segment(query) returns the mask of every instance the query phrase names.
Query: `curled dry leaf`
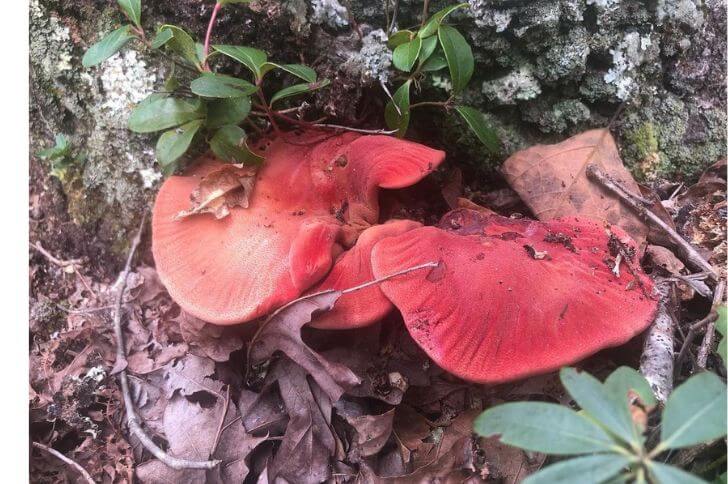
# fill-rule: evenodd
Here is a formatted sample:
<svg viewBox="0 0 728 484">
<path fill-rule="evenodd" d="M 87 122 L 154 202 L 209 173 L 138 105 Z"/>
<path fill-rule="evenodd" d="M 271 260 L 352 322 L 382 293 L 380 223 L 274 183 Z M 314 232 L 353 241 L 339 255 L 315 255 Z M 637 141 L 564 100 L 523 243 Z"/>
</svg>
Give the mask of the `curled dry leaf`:
<svg viewBox="0 0 728 484">
<path fill-rule="evenodd" d="M 236 207 L 248 208 L 249 200 L 255 181 L 255 169 L 241 164 L 230 164 L 221 166 L 202 177 L 197 188 L 193 190 L 190 196 L 191 200 L 191 208 L 180 212 L 175 216 L 176 220 L 198 214 L 207 213 L 213 214 L 216 219 L 221 219 L 229 215 L 231 208 Z"/>
</svg>

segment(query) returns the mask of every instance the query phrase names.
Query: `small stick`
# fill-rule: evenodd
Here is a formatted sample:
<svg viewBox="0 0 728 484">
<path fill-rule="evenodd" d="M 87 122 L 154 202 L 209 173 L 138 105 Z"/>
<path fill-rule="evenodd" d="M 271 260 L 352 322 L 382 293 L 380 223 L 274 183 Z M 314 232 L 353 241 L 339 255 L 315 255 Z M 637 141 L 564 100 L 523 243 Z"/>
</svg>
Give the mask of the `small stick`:
<svg viewBox="0 0 728 484">
<path fill-rule="evenodd" d="M 704 318 L 690 326 L 688 333 L 684 339 L 681 349 L 676 359 L 675 364 L 676 370 L 679 370 L 683 360 L 698 331 L 707 326 L 713 326 L 718 316 L 716 310 L 717 306 L 721 303 L 724 290 L 725 292 L 725 282 L 721 281 L 715 289 L 713 303 L 710 312 Z M 707 334 L 703 341 L 707 338 Z M 707 359 L 707 353 L 705 357 Z"/>
<path fill-rule="evenodd" d="M 698 352 L 697 359 L 697 366 L 702 369 L 706 369 L 707 359 L 708 355 L 712 349 L 715 336 L 715 323 L 717 320 L 717 307 L 722 303 L 723 295 L 725 288 L 725 281 L 721 281 L 715 289 L 713 301 L 710 313 L 716 315 L 707 325 L 704 337 Z"/>
<path fill-rule="evenodd" d="M 586 170 L 587 176 L 617 196 L 623 202 L 634 210 L 643 218 L 647 219 L 655 224 L 665 231 L 670 237 L 681 249 L 687 261 L 692 265 L 702 271 L 707 272 L 712 279 L 718 281 L 718 276 L 712 266 L 679 234 L 645 206 L 640 203 L 625 189 L 620 184 L 604 173 L 594 164 L 589 164 Z"/>
<path fill-rule="evenodd" d="M 72 467 L 80 474 L 81 474 L 86 481 L 91 484 L 95 484 L 91 476 L 81 465 L 54 449 L 50 447 L 40 443 L 36 442 L 32 442 L 32 446 L 36 448 L 40 449 L 50 454 Z"/>
<path fill-rule="evenodd" d="M 341 125 L 316 123 L 312 126 L 323 128 L 339 130 L 343 130 L 360 133 L 369 134 L 382 134 L 389 135 L 397 132 L 397 130 L 371 129 L 366 129 L 354 128 Z"/>
<path fill-rule="evenodd" d="M 673 359 L 674 355 L 673 334 L 674 322 L 670 310 L 669 304 L 673 290 L 672 283 L 658 277 L 655 284 L 659 297 L 658 309 L 653 323 L 647 333 L 640 362 L 640 371 L 650 385 L 658 401 L 665 402 L 673 388 Z"/>
<path fill-rule="evenodd" d="M 380 85 L 390 100 L 392 101 L 393 105 L 396 110 L 398 115 L 401 117 L 402 113 L 398 105 L 394 101 L 393 97 L 386 85 L 384 81 L 380 79 Z"/>
<path fill-rule="evenodd" d="M 65 268 L 70 266 L 76 268 L 74 267 L 81 264 L 83 259 L 78 259 L 62 260 L 55 257 L 42 246 L 40 242 L 35 243 L 29 242 L 29 246 L 34 249 L 42 255 L 49 261 L 58 267 Z"/>
<path fill-rule="evenodd" d="M 396 24 L 398 11 L 399 7 L 399 0 L 394 0 L 393 9 L 393 11 L 390 23 L 387 29 L 387 35 L 389 35 Z"/>
<path fill-rule="evenodd" d="M 420 28 L 424 27 L 426 21 L 428 16 L 429 4 L 429 0 L 424 0 L 423 7 L 422 11 Z"/>
<path fill-rule="evenodd" d="M 141 425 L 141 420 L 137 414 L 131 396 L 126 367 L 126 357 L 121 318 L 123 299 L 133 258 L 140 243 L 147 216 L 145 212 L 138 231 L 132 243 L 124 269 L 119 277 L 119 285 L 113 318 L 114 329 L 117 342 L 115 367 L 123 368 L 118 374 L 127 416 L 127 423 L 131 434 L 137 437 L 143 446 L 160 461 L 169 467 L 177 470 L 184 469 L 211 469 L 217 466 L 221 461 L 217 460 L 205 461 L 193 461 L 172 457 L 154 443 L 150 437 L 146 434 Z"/>
</svg>

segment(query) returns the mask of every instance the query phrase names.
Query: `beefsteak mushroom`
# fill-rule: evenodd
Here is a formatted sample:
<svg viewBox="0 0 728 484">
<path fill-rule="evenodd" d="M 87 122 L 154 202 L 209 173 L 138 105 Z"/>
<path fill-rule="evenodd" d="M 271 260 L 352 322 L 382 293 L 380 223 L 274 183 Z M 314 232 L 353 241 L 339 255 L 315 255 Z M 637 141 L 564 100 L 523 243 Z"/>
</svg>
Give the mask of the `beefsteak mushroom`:
<svg viewBox="0 0 728 484">
<path fill-rule="evenodd" d="M 439 227 L 423 227 L 380 241 L 372 251 L 373 275 L 380 277 L 426 261 L 439 261 L 439 265 L 425 277 L 420 273 L 407 274 L 381 283 L 381 290 L 402 313 L 406 326 L 413 338 L 436 363 L 449 372 L 470 381 L 495 383 L 547 372 L 582 359 L 604 348 L 622 344 L 646 328 L 653 319 L 657 304 L 652 295 L 653 284 L 629 258 L 634 256 L 635 244 L 622 230 L 582 218 L 566 218 L 545 222 L 512 219 L 460 209 L 445 215 Z"/>
<path fill-rule="evenodd" d="M 247 208 L 232 207 L 227 216 L 218 220 L 208 214 L 198 214 L 178 219 L 176 215 L 189 209 L 191 195 L 204 177 L 221 168 L 222 164 L 210 159 L 182 176 L 174 176 L 165 181 L 156 198 L 153 213 L 153 252 L 159 276 L 173 298 L 184 310 L 205 321 L 225 325 L 252 320 L 296 298 L 326 275 L 337 255 L 355 242 L 361 231 L 378 222 L 378 188 L 402 188 L 416 183 L 436 168 L 444 159 L 444 152 L 414 143 L 386 136 L 363 136 L 353 133 L 332 136 L 328 133 L 308 131 L 298 134 L 289 133 L 272 140 L 265 153 L 265 163 L 256 176 L 256 182 Z"/>
</svg>

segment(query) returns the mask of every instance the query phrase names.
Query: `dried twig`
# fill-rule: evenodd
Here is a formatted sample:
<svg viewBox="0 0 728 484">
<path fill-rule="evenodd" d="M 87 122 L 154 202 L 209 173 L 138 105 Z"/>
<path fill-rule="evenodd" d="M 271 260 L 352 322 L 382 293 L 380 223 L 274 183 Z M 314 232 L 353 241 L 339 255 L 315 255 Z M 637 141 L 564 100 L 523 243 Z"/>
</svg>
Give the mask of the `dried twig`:
<svg viewBox="0 0 728 484">
<path fill-rule="evenodd" d="M 118 374 L 127 417 L 127 423 L 131 434 L 137 437 L 143 446 L 160 461 L 169 467 L 175 469 L 211 469 L 217 466 L 220 462 L 219 460 L 201 461 L 193 461 L 172 457 L 154 443 L 150 437 L 146 434 L 141 425 L 141 420 L 137 414 L 132 399 L 128 380 L 124 338 L 121 318 L 123 299 L 133 258 L 140 243 L 146 220 L 146 212 L 137 233 L 132 243 L 124 269 L 119 277 L 119 285 L 113 318 L 114 327 L 117 343 L 115 368 L 121 368 Z"/>
<path fill-rule="evenodd" d="M 697 366 L 702 369 L 706 368 L 708 354 L 712 351 L 715 334 L 715 323 L 717 320 L 717 308 L 722 303 L 723 295 L 725 288 L 725 281 L 721 281 L 715 288 L 713 302 L 711 307 L 710 314 L 715 314 L 715 316 L 707 325 L 704 337 L 698 352 L 697 359 Z"/>
<path fill-rule="evenodd" d="M 658 400 L 664 402 L 673 390 L 673 358 L 674 354 L 673 333 L 674 323 L 671 313 L 670 303 L 675 286 L 665 279 L 657 278 L 656 283 L 656 290 L 659 295 L 658 309 L 653 323 L 647 333 L 640 362 L 640 371 L 651 386 Z"/>
<path fill-rule="evenodd" d="M 682 363 L 686 355 L 689 351 L 689 348 L 698 332 L 704 328 L 712 326 L 714 333 L 714 324 L 718 317 L 716 310 L 722 300 L 725 289 L 725 282 L 721 281 L 715 289 L 713 303 L 710 312 L 704 318 L 690 326 L 687 334 L 684 339 L 679 353 L 676 359 L 675 364 L 676 371 L 679 371 Z M 702 351 L 703 344 L 712 346 L 712 336 L 708 339 L 707 330 L 701 346 Z M 698 360 L 697 364 L 703 369 L 705 366 L 705 361 L 701 367 Z M 707 359 L 707 352 L 703 358 Z"/>
<path fill-rule="evenodd" d="M 54 449 L 50 447 L 40 443 L 36 442 L 32 442 L 33 446 L 50 454 L 72 467 L 80 474 L 81 474 L 86 481 L 91 484 L 95 484 L 91 476 L 81 465 Z"/>
<path fill-rule="evenodd" d="M 387 135 L 392 134 L 397 132 L 397 130 L 371 129 L 366 129 L 354 128 L 341 125 L 331 124 L 326 124 L 316 123 L 312 125 L 315 127 L 331 129 L 342 130 L 360 133 L 369 134 L 382 134 Z"/>
<path fill-rule="evenodd" d="M 718 280 L 718 275 L 710 264 L 679 234 L 645 206 L 632 194 L 608 175 L 604 173 L 594 164 L 589 164 L 586 170 L 587 176 L 617 196 L 623 202 L 635 211 L 639 215 L 655 224 L 665 231 L 681 250 L 687 262 L 697 269 L 708 273 L 711 278 L 716 281 Z"/>
<path fill-rule="evenodd" d="M 75 266 L 81 265 L 83 259 L 75 259 L 63 260 L 59 259 L 54 256 L 43 247 L 40 242 L 35 243 L 29 242 L 29 246 L 34 249 L 46 258 L 50 262 L 57 266 L 62 268 L 73 267 L 75 271 Z"/>
</svg>

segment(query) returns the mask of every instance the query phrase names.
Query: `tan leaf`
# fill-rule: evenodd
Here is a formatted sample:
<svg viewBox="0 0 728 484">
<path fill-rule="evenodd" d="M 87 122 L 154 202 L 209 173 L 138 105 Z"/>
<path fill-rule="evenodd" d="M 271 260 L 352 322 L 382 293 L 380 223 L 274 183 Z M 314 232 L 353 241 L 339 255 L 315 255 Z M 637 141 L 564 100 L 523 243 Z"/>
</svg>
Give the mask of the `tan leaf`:
<svg viewBox="0 0 728 484">
<path fill-rule="evenodd" d="M 602 220 L 620 227 L 630 234 L 641 246 L 646 238 L 649 229 L 642 220 L 608 191 L 588 179 L 586 173 L 587 164 L 593 163 L 613 179 L 636 195 L 640 193 L 639 187 L 622 163 L 615 141 L 607 129 L 598 129 L 584 132 L 555 145 L 537 145 L 514 154 L 504 162 L 503 173 L 508 182 L 540 220 L 548 220 L 559 217 L 579 215 Z"/>
<path fill-rule="evenodd" d="M 211 172 L 202 178 L 198 187 L 191 193 L 191 209 L 179 212 L 175 217 L 175 221 L 193 215 L 205 213 L 212 213 L 216 219 L 222 219 L 230 213 L 230 209 L 236 207 L 248 208 L 249 198 L 252 192 L 255 181 L 255 169 L 241 164 L 230 164 Z"/>
</svg>

